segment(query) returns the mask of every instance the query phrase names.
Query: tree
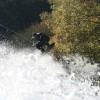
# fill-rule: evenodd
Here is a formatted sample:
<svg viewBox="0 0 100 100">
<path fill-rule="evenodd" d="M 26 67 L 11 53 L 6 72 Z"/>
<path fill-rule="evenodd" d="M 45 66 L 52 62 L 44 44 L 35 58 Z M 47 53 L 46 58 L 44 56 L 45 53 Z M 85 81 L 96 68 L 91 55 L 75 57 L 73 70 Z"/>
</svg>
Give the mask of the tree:
<svg viewBox="0 0 100 100">
<path fill-rule="evenodd" d="M 46 12 L 41 15 L 41 18 L 46 25 L 51 29 L 51 31 L 55 33 L 55 35 L 51 40 L 51 41 L 55 41 L 56 45 L 54 51 L 55 54 L 60 54 L 65 55 L 71 53 L 79 53 L 83 55 L 87 56 L 96 61 L 98 61 L 99 58 L 100 60 L 100 52 L 99 54 L 100 48 L 100 3 L 96 3 L 98 2 L 95 0 L 88 1 L 80 0 L 53 0 L 55 1 L 49 0 L 49 2 L 53 4 L 51 7 L 52 8 L 52 12 L 51 14 Z"/>
</svg>

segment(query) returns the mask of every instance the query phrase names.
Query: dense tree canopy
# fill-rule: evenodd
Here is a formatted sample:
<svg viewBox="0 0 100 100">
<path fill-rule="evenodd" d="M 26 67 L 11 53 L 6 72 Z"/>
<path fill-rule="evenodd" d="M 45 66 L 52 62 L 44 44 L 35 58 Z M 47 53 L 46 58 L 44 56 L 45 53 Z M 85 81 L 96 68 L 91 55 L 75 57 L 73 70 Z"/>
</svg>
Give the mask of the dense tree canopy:
<svg viewBox="0 0 100 100">
<path fill-rule="evenodd" d="M 52 4 L 51 9 L 52 7 L 52 12 L 51 14 L 46 12 L 41 15 L 41 17 L 43 21 L 50 29 L 55 35 L 52 39 L 51 41 L 55 41 L 56 44 L 54 52 L 56 54 L 64 54 L 75 53 L 79 53 L 88 57 L 95 60 L 96 61 L 100 61 L 100 2 L 97 0 L 60 0 L 49 0 L 50 4 Z"/>
</svg>

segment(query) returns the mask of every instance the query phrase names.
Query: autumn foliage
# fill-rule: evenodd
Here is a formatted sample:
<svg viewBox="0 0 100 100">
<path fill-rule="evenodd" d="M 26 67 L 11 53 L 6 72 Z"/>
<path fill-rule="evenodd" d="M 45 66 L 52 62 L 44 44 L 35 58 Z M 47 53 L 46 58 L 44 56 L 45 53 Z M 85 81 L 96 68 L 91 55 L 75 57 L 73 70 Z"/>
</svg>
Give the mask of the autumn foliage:
<svg viewBox="0 0 100 100">
<path fill-rule="evenodd" d="M 52 13 L 49 13 L 45 12 L 41 14 L 41 18 L 43 22 L 54 34 L 54 36 L 51 40 L 51 42 L 55 42 L 54 54 L 58 54 L 65 55 L 72 53 L 78 53 L 82 55 L 84 55 L 90 58 L 91 60 L 100 61 L 100 2 L 98 2 L 98 0 L 61 0 L 49 0 L 49 2 L 51 5 Z"/>
</svg>

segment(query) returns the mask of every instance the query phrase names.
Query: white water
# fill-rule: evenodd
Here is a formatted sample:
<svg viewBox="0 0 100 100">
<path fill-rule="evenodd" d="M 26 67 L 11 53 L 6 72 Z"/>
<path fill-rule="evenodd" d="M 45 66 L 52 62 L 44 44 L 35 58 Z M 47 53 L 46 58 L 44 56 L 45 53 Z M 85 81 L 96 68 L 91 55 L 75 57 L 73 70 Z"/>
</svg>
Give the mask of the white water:
<svg viewBox="0 0 100 100">
<path fill-rule="evenodd" d="M 95 74 L 99 74 L 100 73 L 96 71 L 98 70 L 96 63 L 95 65 L 88 64 L 83 67 L 82 66 L 82 65 L 84 61 L 80 60 L 80 57 L 75 58 L 75 61 L 70 63 L 68 67 L 70 68 L 70 74 L 67 73 L 62 64 L 57 62 L 53 60 L 53 57 L 48 54 L 41 54 L 41 52 L 37 50 L 33 51 L 29 49 L 17 50 L 12 49 L 11 47 L 7 47 L 3 44 L 1 44 L 0 47 L 0 100 L 100 100 L 100 90 L 99 86 L 92 86 L 92 81 L 88 78 Z M 76 63 L 76 64 L 73 63 L 77 62 Z"/>
</svg>

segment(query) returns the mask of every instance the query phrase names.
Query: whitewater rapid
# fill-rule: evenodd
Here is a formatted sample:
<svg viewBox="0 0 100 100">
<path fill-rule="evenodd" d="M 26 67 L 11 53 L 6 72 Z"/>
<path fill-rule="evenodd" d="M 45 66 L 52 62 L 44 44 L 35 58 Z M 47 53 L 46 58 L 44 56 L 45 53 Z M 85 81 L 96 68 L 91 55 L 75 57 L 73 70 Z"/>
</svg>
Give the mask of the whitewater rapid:
<svg viewBox="0 0 100 100">
<path fill-rule="evenodd" d="M 89 63 L 83 66 L 82 65 L 84 61 L 79 58 L 80 57 L 74 59 L 76 60 L 74 62 L 70 62 L 66 68 L 68 67 L 68 71 L 69 69 L 70 73 L 68 73 L 62 63 L 55 61 L 51 55 L 49 54 L 43 54 L 39 51 L 38 50 L 24 49 L 18 49 L 20 50 L 15 49 L 10 46 L 4 44 L 0 44 L 0 100 L 100 100 L 100 87 L 97 85 L 93 86 L 93 84 L 90 78 L 92 76 L 97 75 L 95 74 L 99 75 L 99 70 L 98 72 L 97 64 L 92 65 Z"/>
</svg>

